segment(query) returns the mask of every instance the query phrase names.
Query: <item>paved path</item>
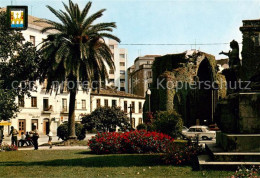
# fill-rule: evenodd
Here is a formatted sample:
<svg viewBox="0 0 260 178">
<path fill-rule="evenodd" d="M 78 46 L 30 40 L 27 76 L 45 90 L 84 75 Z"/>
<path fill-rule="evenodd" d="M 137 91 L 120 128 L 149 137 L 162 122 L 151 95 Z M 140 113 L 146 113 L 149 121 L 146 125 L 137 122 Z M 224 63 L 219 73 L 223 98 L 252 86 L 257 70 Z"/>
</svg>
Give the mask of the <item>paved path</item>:
<svg viewBox="0 0 260 178">
<path fill-rule="evenodd" d="M 38 150 L 84 150 L 87 151 L 88 147 L 89 146 L 55 146 L 55 145 L 50 149 L 49 146 L 39 146 Z M 28 150 L 34 150 L 34 147 L 19 147 L 18 151 L 19 149 L 19 151 L 23 150 L 21 151 Z"/>
<path fill-rule="evenodd" d="M 46 135 L 40 135 L 40 136 L 39 140 L 38 138 L 39 150 L 87 150 L 88 148 L 88 146 L 57 146 L 53 145 L 52 149 L 49 148 L 49 146 L 42 146 L 40 145 L 47 144 L 48 142 L 49 137 Z M 5 137 L 3 143 L 11 144 L 11 137 Z M 34 150 L 34 147 L 20 147 L 17 149 L 22 150 Z M 63 141 L 56 136 L 53 136 L 52 142 L 61 142 Z M 92 136 L 95 136 L 95 134 L 86 134 L 86 138 L 83 140 L 87 140 L 91 139 Z M 20 139 L 19 136 L 18 139 Z"/>
</svg>

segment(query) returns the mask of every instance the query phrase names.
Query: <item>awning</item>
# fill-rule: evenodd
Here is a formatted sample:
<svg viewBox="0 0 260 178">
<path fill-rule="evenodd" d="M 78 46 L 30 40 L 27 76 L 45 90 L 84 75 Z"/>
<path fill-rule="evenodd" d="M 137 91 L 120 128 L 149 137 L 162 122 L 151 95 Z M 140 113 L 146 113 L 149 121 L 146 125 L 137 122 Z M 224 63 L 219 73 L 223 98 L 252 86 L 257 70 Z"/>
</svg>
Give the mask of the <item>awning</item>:
<svg viewBox="0 0 260 178">
<path fill-rule="evenodd" d="M 12 124 L 9 122 L 0 122 L 0 126 L 10 126 Z"/>
</svg>

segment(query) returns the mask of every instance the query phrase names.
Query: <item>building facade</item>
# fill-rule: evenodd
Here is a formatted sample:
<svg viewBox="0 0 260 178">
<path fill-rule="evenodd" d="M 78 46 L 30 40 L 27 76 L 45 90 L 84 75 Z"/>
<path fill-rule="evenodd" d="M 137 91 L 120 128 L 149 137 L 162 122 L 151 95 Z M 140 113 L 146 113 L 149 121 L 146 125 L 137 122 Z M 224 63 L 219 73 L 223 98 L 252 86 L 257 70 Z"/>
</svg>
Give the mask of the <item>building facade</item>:
<svg viewBox="0 0 260 178">
<path fill-rule="evenodd" d="M 108 39 L 106 42 L 111 50 L 114 58 L 115 69 L 113 70 L 109 70 L 109 78 L 108 85 L 116 87 L 117 90 L 120 91 L 125 91 L 127 92 L 128 90 L 127 85 L 128 87 L 127 76 L 127 72 L 126 74 L 127 68 L 127 55 L 128 57 L 127 51 L 126 49 L 120 48 L 118 46 L 118 42 L 117 42 L 114 40 Z"/>
<path fill-rule="evenodd" d="M 159 55 L 147 55 L 145 56 L 136 58 L 135 62 L 134 60 L 134 65 L 128 68 L 127 72 L 128 74 L 128 91 L 129 93 L 137 95 L 142 96 L 144 97 L 146 92 L 150 86 L 152 82 L 152 66 L 153 62 L 155 59 L 155 57 L 159 57 Z"/>
<path fill-rule="evenodd" d="M 20 135 L 23 132 L 28 132 L 32 130 L 33 126 L 36 126 L 40 134 L 48 134 L 50 130 L 55 134 L 59 125 L 68 120 L 69 104 L 69 94 L 65 89 L 56 93 L 54 92 L 50 93 L 46 93 L 46 82 L 42 84 L 36 81 L 36 86 L 32 92 L 31 90 L 31 97 L 25 96 L 16 99 L 16 103 L 19 105 L 20 111 L 15 119 L 11 119 L 9 123 L 4 123 L 4 130 L 5 136 L 10 131 L 10 127 L 13 126 L 18 130 Z M 102 91 L 98 94 L 90 90 L 85 92 L 79 90 L 75 102 L 75 118 L 76 122 L 80 122 L 82 115 L 90 113 L 100 106 L 110 106 L 114 105 L 119 106 L 129 115 L 130 109 L 128 108 L 131 104 L 135 108 L 132 115 L 134 120 L 133 127 L 136 127 L 142 120 L 142 107 L 144 102 L 144 98 L 118 91 L 108 92 Z M 118 48 L 118 43 L 109 40 L 107 44 L 108 44 L 114 56 L 116 71 L 108 77 L 112 80 L 113 78 L 118 90 L 125 90 L 127 84 L 126 80 L 127 74 L 125 73 L 127 64 L 127 50 Z M 37 17 L 29 16 L 28 19 L 28 29 L 22 32 L 22 33 L 26 41 L 29 41 L 38 48 L 43 39 L 46 38 L 49 33 L 40 33 L 41 29 L 45 27 L 46 24 L 42 23 L 36 23 Z M 99 104 L 96 103 L 100 100 Z M 102 95 L 101 93 L 107 93 Z"/>
</svg>

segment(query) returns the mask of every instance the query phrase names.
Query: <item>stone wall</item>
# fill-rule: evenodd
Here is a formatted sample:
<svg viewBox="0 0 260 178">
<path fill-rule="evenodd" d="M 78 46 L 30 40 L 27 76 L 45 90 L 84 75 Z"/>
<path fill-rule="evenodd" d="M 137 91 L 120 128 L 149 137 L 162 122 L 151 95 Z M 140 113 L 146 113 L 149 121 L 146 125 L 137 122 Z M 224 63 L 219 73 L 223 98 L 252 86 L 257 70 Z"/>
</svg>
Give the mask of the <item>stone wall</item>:
<svg viewBox="0 0 260 178">
<path fill-rule="evenodd" d="M 225 79 L 222 75 L 217 73 L 217 68 L 214 56 L 198 51 L 190 51 L 184 53 L 161 56 L 156 58 L 153 65 L 153 81 L 151 91 L 152 91 L 151 100 L 151 108 L 152 112 L 170 110 L 174 109 L 180 114 L 181 114 L 185 125 L 189 126 L 196 124 L 196 119 L 200 120 L 202 125 L 205 119 L 209 122 L 213 122 L 212 119 L 213 113 L 219 96 L 225 97 L 225 91 L 220 90 L 215 92 L 211 89 L 206 90 L 204 89 L 198 89 L 198 85 L 194 86 L 194 82 L 198 82 L 200 80 L 219 83 L 218 79 Z"/>
<path fill-rule="evenodd" d="M 253 93 L 238 93 L 230 95 L 225 99 L 220 102 L 219 103 L 217 112 L 217 116 L 218 124 L 222 132 L 229 133 L 252 134 L 259 134 L 260 132 L 260 93 L 256 93 L 251 92 Z"/>
</svg>

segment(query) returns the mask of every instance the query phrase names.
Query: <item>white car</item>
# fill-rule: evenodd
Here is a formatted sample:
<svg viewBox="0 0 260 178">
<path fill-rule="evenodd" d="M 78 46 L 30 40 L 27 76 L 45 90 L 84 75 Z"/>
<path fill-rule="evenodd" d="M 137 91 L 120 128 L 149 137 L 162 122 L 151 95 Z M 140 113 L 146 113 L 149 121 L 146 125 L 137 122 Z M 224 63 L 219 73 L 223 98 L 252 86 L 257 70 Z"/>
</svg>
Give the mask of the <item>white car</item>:
<svg viewBox="0 0 260 178">
<path fill-rule="evenodd" d="M 200 138 L 198 139 L 207 140 L 215 139 L 216 137 L 216 131 L 210 131 L 207 126 L 192 126 L 186 131 L 182 131 L 182 134 L 188 137 L 190 137 L 194 138 L 198 136 Z"/>
</svg>

